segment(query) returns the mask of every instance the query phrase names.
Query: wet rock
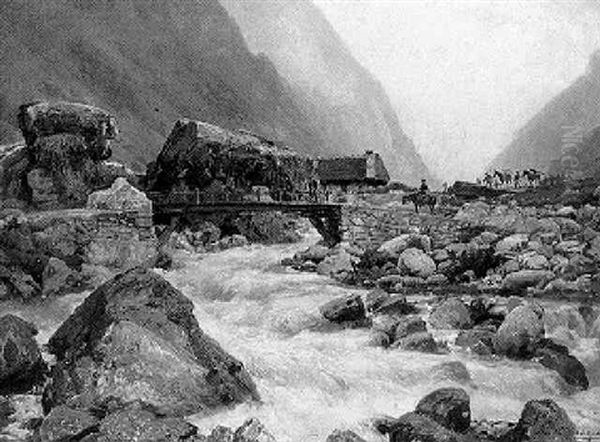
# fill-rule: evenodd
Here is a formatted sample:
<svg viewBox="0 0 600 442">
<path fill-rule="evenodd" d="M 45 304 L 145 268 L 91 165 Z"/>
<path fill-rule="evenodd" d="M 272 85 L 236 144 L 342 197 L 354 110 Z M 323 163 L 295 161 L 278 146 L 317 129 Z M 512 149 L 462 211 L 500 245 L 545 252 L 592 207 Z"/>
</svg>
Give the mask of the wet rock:
<svg viewBox="0 0 600 442">
<path fill-rule="evenodd" d="M 76 410 L 65 406 L 58 406 L 52 410 L 44 419 L 39 430 L 40 442 L 58 442 L 75 440 L 79 440 L 87 435 L 96 431 L 100 420 L 87 411 Z"/>
<path fill-rule="evenodd" d="M 512 292 L 520 292 L 530 287 L 543 287 L 548 282 L 554 278 L 554 274 L 552 272 L 544 270 L 521 270 L 506 275 L 503 281 L 502 288 L 507 291 Z"/>
<path fill-rule="evenodd" d="M 533 400 L 527 402 L 523 410 L 519 421 L 512 433 L 512 437 L 511 441 L 522 442 L 575 442 L 576 428 L 564 410 L 553 401 L 549 399 Z"/>
<path fill-rule="evenodd" d="M 224 250 L 237 247 L 246 247 L 249 243 L 246 237 L 242 235 L 236 234 L 235 235 L 227 236 L 223 238 L 218 241 L 217 246 L 220 250 Z"/>
<path fill-rule="evenodd" d="M 569 354 L 568 348 L 564 346 L 555 343 L 551 340 L 545 339 L 536 346 L 533 356 L 539 363 L 546 367 L 559 373 L 564 380 L 570 385 L 583 390 L 588 389 L 589 384 L 585 368 L 577 358 Z"/>
<path fill-rule="evenodd" d="M 427 332 L 426 324 L 424 320 L 417 316 L 409 316 L 401 319 L 396 325 L 394 333 L 394 340 L 398 341 L 412 334 L 416 333 Z"/>
<path fill-rule="evenodd" d="M 463 432 L 469 429 L 471 420 L 470 399 L 467 393 L 463 389 L 457 388 L 441 388 L 429 394 L 420 400 L 416 407 L 415 412 L 427 416 L 449 430 L 457 432 Z"/>
<path fill-rule="evenodd" d="M 410 248 L 401 253 L 398 262 L 398 267 L 404 272 L 410 275 L 426 278 L 432 275 L 436 270 L 436 266 L 434 261 L 420 249 Z"/>
<path fill-rule="evenodd" d="M 327 437 L 326 442 L 367 442 L 355 433 L 349 430 L 340 431 L 340 430 L 336 430 Z"/>
<path fill-rule="evenodd" d="M 548 268 L 549 262 L 546 257 L 535 252 L 529 253 L 520 257 L 521 265 L 522 269 L 537 270 L 542 270 Z"/>
<path fill-rule="evenodd" d="M 511 357 L 518 358 L 527 358 L 532 354 L 538 341 L 544 337 L 543 309 L 539 306 L 531 304 L 527 304 L 516 308 L 510 312 L 496 333 L 494 345 L 495 352 Z"/>
<path fill-rule="evenodd" d="M 459 333 L 455 342 L 456 345 L 469 350 L 476 354 L 484 356 L 492 354 L 494 350 L 494 344 L 495 332 L 487 328 L 482 328 L 478 327 L 470 330 L 464 330 Z"/>
<path fill-rule="evenodd" d="M 51 338 L 48 345 L 50 352 L 56 356 L 57 362 L 51 373 L 51 381 L 44 390 L 43 404 L 46 410 L 62 404 L 84 407 L 111 397 L 127 402 L 139 400 L 151 405 L 165 415 L 180 415 L 213 410 L 259 397 L 255 386 L 241 363 L 226 352 L 200 329 L 193 313 L 193 304 L 165 280 L 151 271 L 138 268 L 123 273 L 94 291 L 61 326 Z"/>
<path fill-rule="evenodd" d="M 133 186 L 123 177 L 118 177 L 112 184 L 110 188 L 94 192 L 89 195 L 87 201 L 87 209 L 119 211 L 132 211 L 144 213 L 152 213 L 152 202 L 144 193 Z"/>
<path fill-rule="evenodd" d="M 256 419 L 249 419 L 242 424 L 235 432 L 233 442 L 275 442 L 275 438 L 267 431 L 260 421 Z"/>
<path fill-rule="evenodd" d="M 45 372 L 46 367 L 35 339 L 37 331 L 34 325 L 16 316 L 10 314 L 0 317 L 0 393 L 22 393 L 41 381 Z"/>
<path fill-rule="evenodd" d="M 425 332 L 416 332 L 418 333 L 413 333 L 397 341 L 393 344 L 393 347 L 409 351 L 416 351 L 428 353 L 437 353 L 439 349 L 431 333 Z"/>
<path fill-rule="evenodd" d="M 459 442 L 459 435 L 445 428 L 432 419 L 424 415 L 417 413 L 407 413 L 395 421 L 389 432 L 389 442 Z"/>
<path fill-rule="evenodd" d="M 471 316 L 469 311 L 462 301 L 456 298 L 452 298 L 443 302 L 433 309 L 428 319 L 428 322 L 430 326 L 436 329 L 464 329 L 472 326 Z"/>
<path fill-rule="evenodd" d="M 335 299 L 327 303 L 319 308 L 322 315 L 327 319 L 332 322 L 340 323 L 348 321 L 357 321 L 365 318 L 365 308 L 360 295 L 349 295 L 344 297 Z"/>
</svg>

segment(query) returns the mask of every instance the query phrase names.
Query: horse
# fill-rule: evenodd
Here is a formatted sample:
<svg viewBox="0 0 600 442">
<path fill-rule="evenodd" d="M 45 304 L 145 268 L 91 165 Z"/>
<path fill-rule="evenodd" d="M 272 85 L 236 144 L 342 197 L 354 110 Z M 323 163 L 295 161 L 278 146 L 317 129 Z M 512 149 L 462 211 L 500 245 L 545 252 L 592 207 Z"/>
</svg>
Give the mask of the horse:
<svg viewBox="0 0 600 442">
<path fill-rule="evenodd" d="M 431 213 L 433 213 L 435 206 L 437 202 L 437 198 L 433 195 L 427 193 L 419 192 L 416 192 L 403 196 L 402 201 L 403 204 L 407 204 L 410 202 L 414 203 L 416 213 L 419 213 L 419 207 L 424 206 L 429 207 Z"/>
<path fill-rule="evenodd" d="M 534 169 L 530 169 L 528 170 L 524 170 L 523 172 L 523 176 L 528 180 L 529 184 L 530 187 L 534 187 L 540 183 L 542 176 L 541 172 L 538 171 Z"/>
</svg>

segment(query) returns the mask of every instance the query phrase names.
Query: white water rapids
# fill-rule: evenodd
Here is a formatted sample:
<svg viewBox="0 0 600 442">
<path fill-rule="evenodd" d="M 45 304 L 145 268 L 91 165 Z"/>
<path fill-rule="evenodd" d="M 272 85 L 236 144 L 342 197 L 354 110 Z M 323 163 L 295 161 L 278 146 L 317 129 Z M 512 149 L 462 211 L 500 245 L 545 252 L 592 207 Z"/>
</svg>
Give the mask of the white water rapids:
<svg viewBox="0 0 600 442">
<path fill-rule="evenodd" d="M 334 429 L 351 429 L 370 441 L 387 440 L 374 432 L 369 425 L 370 418 L 384 415 L 397 416 L 413 409 L 418 400 L 433 389 L 449 385 L 461 385 L 470 395 L 473 418 L 517 420 L 524 404 L 528 399 L 552 397 L 563 406 L 581 431 L 600 429 L 600 385 L 598 381 L 600 350 L 598 340 L 579 337 L 571 349 L 587 367 L 593 384 L 590 390 L 569 396 L 564 393 L 564 385 L 558 375 L 533 362 L 499 361 L 484 361 L 460 352 L 436 355 L 367 347 L 368 329 L 326 330 L 313 327 L 321 323 L 318 307 L 329 300 L 355 290 L 337 285 L 328 278 L 311 273 L 301 273 L 281 267 L 278 262 L 318 238 L 310 236 L 301 244 L 270 246 L 249 246 L 201 256 L 181 253 L 177 258 L 178 269 L 160 273 L 193 301 L 201 328 L 218 341 L 225 349 L 243 362 L 257 384 L 262 400 L 262 404 L 245 404 L 209 417 L 192 416 L 189 420 L 206 432 L 217 425 L 237 426 L 250 417 L 257 417 L 280 442 L 321 441 Z M 37 307 L 4 306 L 3 310 L 11 310 L 34 322 L 40 330 L 39 342 L 46 342 L 51 334 L 85 296 L 81 294 L 64 297 Z M 471 382 L 456 384 L 431 375 L 437 364 L 458 360 L 465 364 L 471 376 Z"/>
</svg>

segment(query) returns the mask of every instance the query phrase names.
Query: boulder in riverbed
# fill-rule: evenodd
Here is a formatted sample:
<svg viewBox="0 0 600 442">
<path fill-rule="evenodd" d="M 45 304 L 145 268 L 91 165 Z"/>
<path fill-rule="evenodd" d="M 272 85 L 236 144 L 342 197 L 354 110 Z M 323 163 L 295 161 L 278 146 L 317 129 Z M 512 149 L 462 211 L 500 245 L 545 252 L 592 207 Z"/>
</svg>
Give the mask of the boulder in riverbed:
<svg viewBox="0 0 600 442">
<path fill-rule="evenodd" d="M 434 308 L 429 317 L 428 322 L 430 326 L 436 329 L 463 329 L 470 328 L 472 324 L 471 316 L 469 310 L 461 300 L 456 298 L 450 298 Z"/>
<path fill-rule="evenodd" d="M 559 373 L 564 380 L 569 384 L 579 389 L 585 390 L 589 387 L 589 383 L 585 368 L 579 360 L 570 354 L 568 348 L 562 345 L 557 344 L 548 339 L 543 339 L 536 347 L 534 353 L 534 358 L 541 364 L 546 367 Z"/>
<path fill-rule="evenodd" d="M 422 414 L 416 413 L 407 413 L 396 420 L 390 429 L 389 434 L 389 442 L 459 442 L 459 435 L 445 428 L 434 420 Z"/>
<path fill-rule="evenodd" d="M 341 323 L 348 321 L 358 321 L 365 318 L 365 310 L 362 298 L 358 295 L 349 295 L 344 297 L 335 299 L 320 307 L 321 314 L 328 320 L 332 322 Z"/>
<path fill-rule="evenodd" d="M 533 304 L 519 306 L 510 312 L 496 333 L 494 345 L 495 352 L 511 357 L 518 358 L 527 358 L 531 356 L 538 341 L 544 337 L 544 323 L 543 319 L 544 315 L 543 309 L 540 306 Z"/>
<path fill-rule="evenodd" d="M 432 419 L 447 429 L 457 432 L 463 432 L 469 429 L 471 420 L 470 399 L 467 393 L 462 388 L 442 388 L 432 392 L 420 400 L 416 407 L 415 412 L 426 416 Z"/>
<path fill-rule="evenodd" d="M 242 363 L 224 351 L 219 344 L 201 330 L 194 315 L 192 302 L 162 278 L 151 271 L 137 268 L 119 275 L 93 292 L 60 327 L 48 342 L 49 350 L 57 357 L 57 364 L 52 368 L 50 384 L 45 387 L 43 404 L 46 410 L 61 404 L 88 408 L 108 398 L 116 398 L 124 402 L 139 400 L 151 405 L 163 415 L 181 415 L 209 411 L 253 399 L 258 399 L 256 388 Z"/>
<path fill-rule="evenodd" d="M 519 421 L 512 433 L 512 438 L 506 440 L 521 442 L 575 442 L 576 429 L 566 412 L 551 399 L 543 399 L 541 400 L 532 400 L 527 402 L 523 410 Z"/>
<path fill-rule="evenodd" d="M 342 431 L 340 430 L 336 430 L 327 437 L 326 442 L 367 442 L 355 433 L 349 430 Z"/>
</svg>

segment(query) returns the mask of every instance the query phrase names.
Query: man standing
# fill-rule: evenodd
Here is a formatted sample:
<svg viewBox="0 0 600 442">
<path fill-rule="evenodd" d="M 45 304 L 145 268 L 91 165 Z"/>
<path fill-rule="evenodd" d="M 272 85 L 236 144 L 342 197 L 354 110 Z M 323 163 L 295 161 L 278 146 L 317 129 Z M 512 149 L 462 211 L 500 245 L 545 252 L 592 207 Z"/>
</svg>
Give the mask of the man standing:
<svg viewBox="0 0 600 442">
<path fill-rule="evenodd" d="M 420 193 L 427 193 L 429 192 L 429 188 L 427 184 L 426 179 L 422 179 L 421 182 L 420 189 Z"/>
</svg>

